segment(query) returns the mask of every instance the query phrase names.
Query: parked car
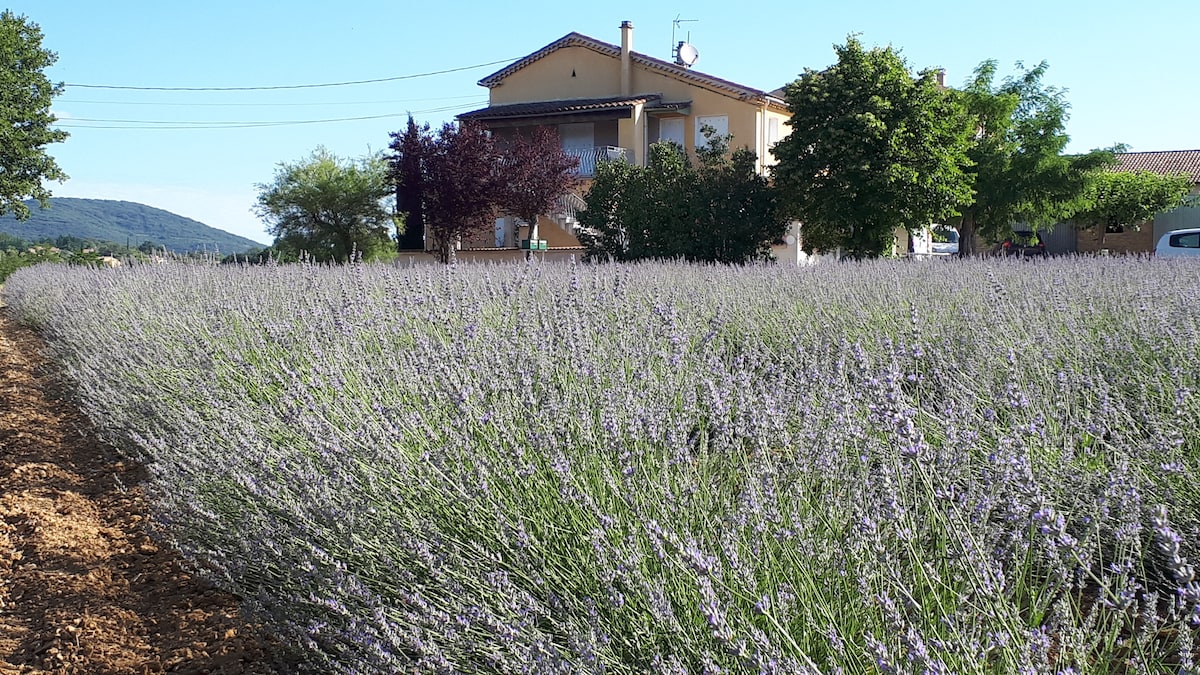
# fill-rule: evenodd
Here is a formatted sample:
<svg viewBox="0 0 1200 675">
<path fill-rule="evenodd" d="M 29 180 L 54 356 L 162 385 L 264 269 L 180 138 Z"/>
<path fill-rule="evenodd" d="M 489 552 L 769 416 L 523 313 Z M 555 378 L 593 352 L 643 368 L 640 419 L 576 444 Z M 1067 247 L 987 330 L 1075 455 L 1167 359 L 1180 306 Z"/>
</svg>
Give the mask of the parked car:
<svg viewBox="0 0 1200 675">
<path fill-rule="evenodd" d="M 1200 227 L 1190 229 L 1183 229 L 1169 232 L 1159 239 L 1154 252 L 1156 257 L 1189 257 L 1200 258 Z"/>
<path fill-rule="evenodd" d="M 1029 231 L 1014 231 L 1012 236 L 1004 240 L 1000 246 L 1000 252 L 1007 256 L 1030 257 L 1045 257 L 1047 253 L 1045 244 L 1035 232 Z"/>
<path fill-rule="evenodd" d="M 909 254 L 917 257 L 940 256 L 947 256 L 957 254 L 959 246 L 958 232 L 953 228 L 940 224 L 934 224 L 930 226 L 913 232 L 909 240 Z"/>
<path fill-rule="evenodd" d="M 935 228 L 934 235 L 931 245 L 933 254 L 950 255 L 959 253 L 959 236 L 957 230 L 950 228 Z"/>
</svg>

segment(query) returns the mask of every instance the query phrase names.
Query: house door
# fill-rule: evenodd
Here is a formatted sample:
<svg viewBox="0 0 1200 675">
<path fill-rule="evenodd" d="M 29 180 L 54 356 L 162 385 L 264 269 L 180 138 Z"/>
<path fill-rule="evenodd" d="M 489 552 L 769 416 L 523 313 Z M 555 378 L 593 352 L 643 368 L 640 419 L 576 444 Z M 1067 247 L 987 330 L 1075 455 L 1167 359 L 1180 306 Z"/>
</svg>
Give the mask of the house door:
<svg viewBox="0 0 1200 675">
<path fill-rule="evenodd" d="M 685 119 L 682 117 L 659 118 L 659 142 L 670 141 L 676 143 L 682 147 L 685 147 L 685 138 L 684 125 Z"/>
</svg>

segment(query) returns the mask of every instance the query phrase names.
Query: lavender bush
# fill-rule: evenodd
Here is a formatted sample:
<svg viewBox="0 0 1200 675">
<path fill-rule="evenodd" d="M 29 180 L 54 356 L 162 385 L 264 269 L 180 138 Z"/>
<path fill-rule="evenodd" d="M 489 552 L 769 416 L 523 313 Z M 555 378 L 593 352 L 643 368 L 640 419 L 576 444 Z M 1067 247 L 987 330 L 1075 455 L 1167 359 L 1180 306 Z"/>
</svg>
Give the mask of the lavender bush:
<svg viewBox="0 0 1200 675">
<path fill-rule="evenodd" d="M 1033 264 L 1010 261 L 727 268 L 664 264 L 625 266 L 520 265 L 441 268 L 163 265 L 102 270 L 37 267 L 18 271 L 3 290 L 14 312 L 44 334 L 89 414 L 115 443 L 148 464 L 159 531 L 205 573 L 238 594 L 281 635 L 308 649 L 314 670 L 325 672 L 630 673 L 1048 673 L 1193 672 L 1200 589 L 1194 575 L 1200 520 L 1197 490 L 1200 266 L 1168 260 L 1078 259 Z"/>
</svg>

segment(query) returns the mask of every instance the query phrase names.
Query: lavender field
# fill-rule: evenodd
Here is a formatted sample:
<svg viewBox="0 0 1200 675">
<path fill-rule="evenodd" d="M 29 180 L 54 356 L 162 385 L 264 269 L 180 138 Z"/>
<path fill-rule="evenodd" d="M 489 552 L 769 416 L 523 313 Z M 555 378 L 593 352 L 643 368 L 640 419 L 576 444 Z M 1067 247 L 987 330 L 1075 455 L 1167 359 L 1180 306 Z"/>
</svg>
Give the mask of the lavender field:
<svg viewBox="0 0 1200 675">
<path fill-rule="evenodd" d="M 848 264 L 733 269 L 682 265 L 378 267 L 164 265 L 102 270 L 40 266 L 17 271 L 3 289 L 11 311 L 43 333 L 88 413 L 118 447 L 148 464 L 159 532 L 206 574 L 236 593 L 281 637 L 306 649 L 314 671 L 353 673 L 1194 673 L 1200 592 L 1191 562 L 1200 556 L 1200 264 L 1132 259 Z"/>
</svg>

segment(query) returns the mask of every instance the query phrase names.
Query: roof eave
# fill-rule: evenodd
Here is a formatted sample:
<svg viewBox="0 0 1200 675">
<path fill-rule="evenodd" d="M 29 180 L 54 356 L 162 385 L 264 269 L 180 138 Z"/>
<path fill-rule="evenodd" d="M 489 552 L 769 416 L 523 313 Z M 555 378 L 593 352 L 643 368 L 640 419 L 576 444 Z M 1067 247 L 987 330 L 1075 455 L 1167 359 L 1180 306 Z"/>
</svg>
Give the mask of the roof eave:
<svg viewBox="0 0 1200 675">
<path fill-rule="evenodd" d="M 631 52 L 631 60 L 635 63 L 665 73 L 696 84 L 700 84 L 727 95 L 732 94 L 743 100 L 754 99 L 761 103 L 774 98 L 767 92 L 742 85 L 649 56 L 636 52 Z M 565 47 L 580 46 L 614 58 L 620 58 L 620 47 L 576 32 L 572 32 L 532 53 L 479 80 L 478 85 L 491 89 L 501 85 L 504 79 L 513 73 Z"/>
</svg>

